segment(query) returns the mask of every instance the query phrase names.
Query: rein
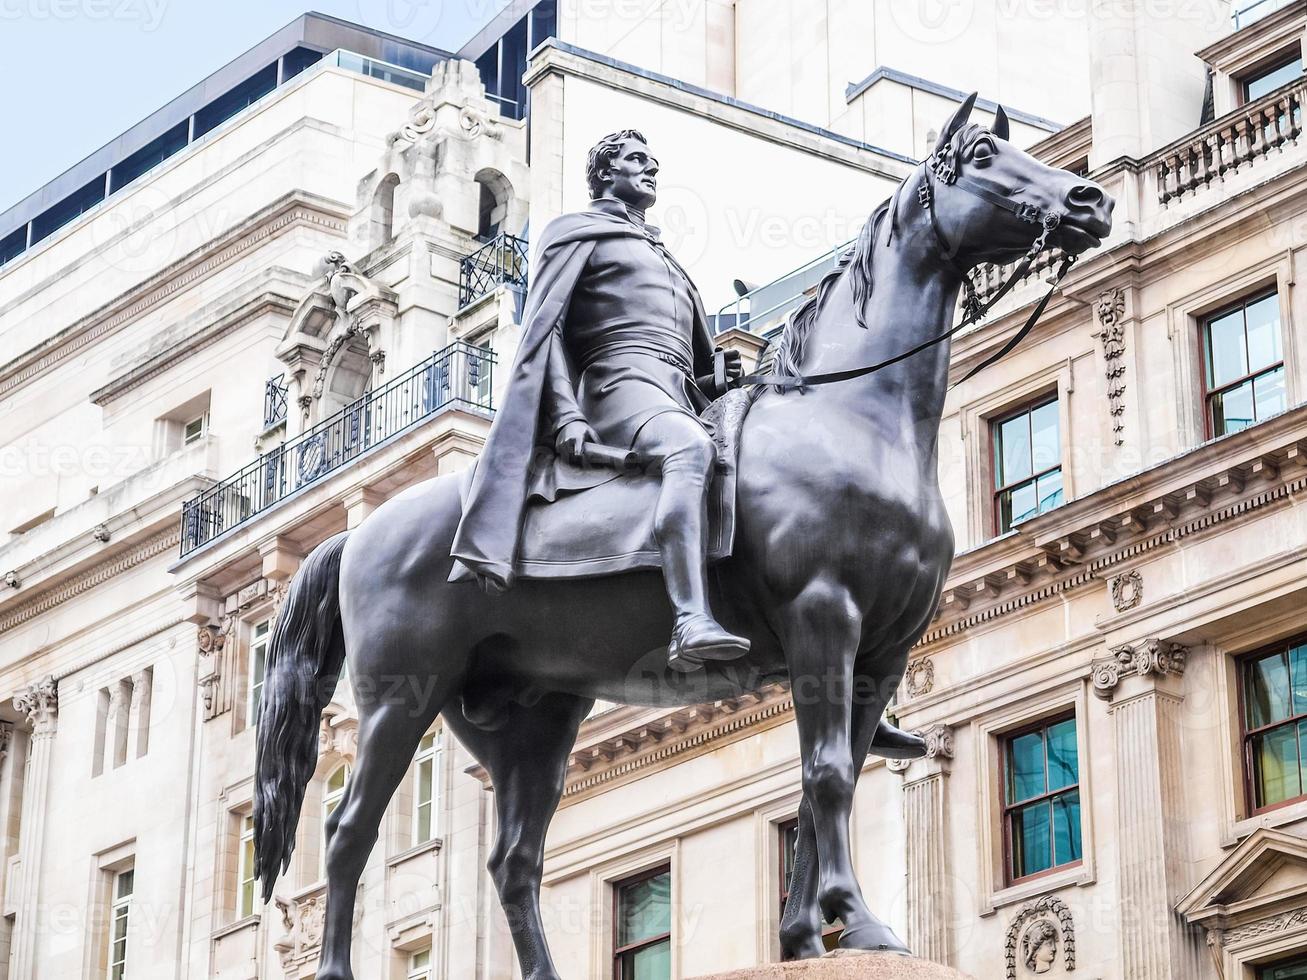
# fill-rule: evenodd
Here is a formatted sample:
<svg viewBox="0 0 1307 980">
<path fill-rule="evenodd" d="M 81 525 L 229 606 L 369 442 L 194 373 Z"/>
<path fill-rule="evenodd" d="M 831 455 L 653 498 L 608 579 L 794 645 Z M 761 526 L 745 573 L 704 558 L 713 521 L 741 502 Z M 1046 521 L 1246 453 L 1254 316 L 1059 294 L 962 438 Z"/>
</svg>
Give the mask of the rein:
<svg viewBox="0 0 1307 980">
<path fill-rule="evenodd" d="M 894 365 L 947 340 L 966 327 L 979 321 L 1027 274 L 1033 262 L 1048 246 L 1048 237 L 1061 224 L 1062 214 L 1025 202 L 1013 201 L 958 173 L 951 160 L 952 146 L 946 146 L 942 151 L 932 154 L 923 165 L 923 181 L 918 190 L 918 200 L 929 216 L 931 229 L 942 256 L 958 271 L 965 288 L 963 319 L 944 332 L 885 360 L 855 368 L 809 375 L 750 374 L 734 381 L 730 387 L 772 386 L 782 390 L 794 390 L 858 379 Z M 1040 233 L 1003 285 L 982 305 L 967 270 L 960 265 L 939 224 L 935 209 L 935 192 L 932 177 L 950 186 L 954 186 L 1013 214 L 1023 221 L 1041 226 Z M 1067 254 L 1056 272 L 1049 289 L 1035 307 L 1027 321 L 1001 349 L 974 367 L 953 386 L 961 384 L 1010 353 L 1033 329 L 1063 278 L 1078 258 Z M 898 194 L 897 190 L 891 208 L 890 240 L 896 227 Z"/>
</svg>

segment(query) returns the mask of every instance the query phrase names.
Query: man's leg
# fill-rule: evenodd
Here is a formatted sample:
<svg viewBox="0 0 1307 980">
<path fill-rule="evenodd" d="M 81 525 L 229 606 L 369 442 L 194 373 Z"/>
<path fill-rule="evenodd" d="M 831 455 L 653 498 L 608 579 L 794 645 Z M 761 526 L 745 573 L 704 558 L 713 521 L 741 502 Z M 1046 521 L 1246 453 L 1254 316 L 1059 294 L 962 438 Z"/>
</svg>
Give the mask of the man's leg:
<svg viewBox="0 0 1307 980">
<path fill-rule="evenodd" d="M 707 495 L 715 460 L 715 449 L 709 436 L 695 420 L 681 413 L 669 412 L 656 416 L 642 427 L 634 447 L 640 453 L 662 458 L 662 482 L 654 517 L 654 535 L 662 556 L 664 574 L 669 596 L 676 613 L 676 623 L 669 651 L 669 664 L 682 672 L 700 669 L 704 660 L 730 660 L 746 654 L 749 648 L 749 641 L 726 632 L 713 618 L 708 605 L 706 562 L 707 540 Z"/>
</svg>

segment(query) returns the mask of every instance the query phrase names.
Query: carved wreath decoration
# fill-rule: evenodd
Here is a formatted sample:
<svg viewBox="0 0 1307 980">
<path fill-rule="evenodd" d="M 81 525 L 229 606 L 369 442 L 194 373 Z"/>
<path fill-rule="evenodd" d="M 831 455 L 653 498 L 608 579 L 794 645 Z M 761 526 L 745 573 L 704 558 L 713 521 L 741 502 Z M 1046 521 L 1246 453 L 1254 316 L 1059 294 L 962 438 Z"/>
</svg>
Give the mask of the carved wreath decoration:
<svg viewBox="0 0 1307 980">
<path fill-rule="evenodd" d="M 1075 970 L 1075 943 L 1072 913 L 1067 905 L 1055 896 L 1047 895 L 1026 904 L 1016 915 L 1007 930 L 1005 950 L 1006 958 L 1006 980 L 1016 980 L 1018 956 L 1029 969 L 1034 970 L 1038 952 L 1046 944 L 1052 942 L 1055 952 L 1059 934 L 1066 972 Z"/>
</svg>

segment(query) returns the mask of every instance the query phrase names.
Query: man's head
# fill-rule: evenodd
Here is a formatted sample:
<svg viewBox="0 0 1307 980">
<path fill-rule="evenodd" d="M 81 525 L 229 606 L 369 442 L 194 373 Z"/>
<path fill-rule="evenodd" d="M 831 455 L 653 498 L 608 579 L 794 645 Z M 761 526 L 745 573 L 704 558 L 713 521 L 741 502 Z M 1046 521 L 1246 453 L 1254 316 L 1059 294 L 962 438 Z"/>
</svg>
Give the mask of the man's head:
<svg viewBox="0 0 1307 980">
<path fill-rule="evenodd" d="M 609 198 L 616 199 L 642 210 L 648 209 L 656 201 L 656 177 L 659 167 L 657 160 L 651 155 L 644 136 L 639 131 L 628 129 L 611 134 L 605 137 L 590 150 L 587 163 L 587 180 L 592 199 Z"/>
</svg>

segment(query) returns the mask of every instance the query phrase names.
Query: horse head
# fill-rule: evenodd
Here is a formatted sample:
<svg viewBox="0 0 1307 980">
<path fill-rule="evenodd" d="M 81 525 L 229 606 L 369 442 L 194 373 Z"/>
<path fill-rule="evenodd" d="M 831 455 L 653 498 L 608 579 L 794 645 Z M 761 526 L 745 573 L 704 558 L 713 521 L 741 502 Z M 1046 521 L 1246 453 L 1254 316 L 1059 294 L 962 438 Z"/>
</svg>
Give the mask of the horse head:
<svg viewBox="0 0 1307 980">
<path fill-rule="evenodd" d="M 963 272 L 983 262 L 1001 263 L 1054 246 L 1071 256 L 1098 246 L 1111 230 L 1114 201 L 1097 183 L 1063 169 L 1048 166 L 1009 142 L 1009 120 L 1002 106 L 998 107 L 992 129 L 968 121 L 976 99 L 975 92 L 964 101 L 941 131 L 937 144 L 921 168 L 917 199 L 930 213 L 931 224 L 942 253 Z"/>
</svg>

